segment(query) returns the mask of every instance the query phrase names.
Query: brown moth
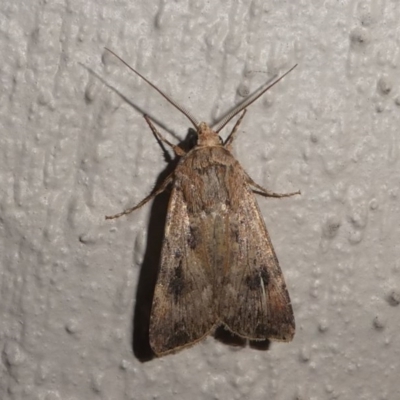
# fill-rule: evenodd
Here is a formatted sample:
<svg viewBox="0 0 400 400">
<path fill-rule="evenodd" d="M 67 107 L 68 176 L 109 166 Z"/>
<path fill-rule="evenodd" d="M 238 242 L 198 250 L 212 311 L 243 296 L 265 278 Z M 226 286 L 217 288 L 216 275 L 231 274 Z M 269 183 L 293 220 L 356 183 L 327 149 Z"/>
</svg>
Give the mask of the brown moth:
<svg viewBox="0 0 400 400">
<path fill-rule="evenodd" d="M 152 350 L 159 356 L 174 352 L 200 341 L 221 325 L 240 337 L 252 340 L 266 340 L 291 341 L 294 335 L 295 323 L 291 303 L 283 276 L 262 216 L 255 198 L 254 191 L 266 197 L 286 197 L 301 193 L 280 194 L 268 191 L 253 181 L 230 152 L 230 146 L 247 107 L 296 67 L 296 65 L 258 94 L 251 96 L 223 119 L 214 131 L 204 122 L 198 123 L 189 113 L 111 51 L 107 49 L 154 88 L 189 119 L 197 130 L 197 145 L 187 152 L 167 141 L 155 128 L 147 115 L 145 119 L 156 136 L 171 147 L 180 159 L 176 168 L 159 187 L 137 205 L 118 214 L 105 218 L 113 219 L 130 213 L 143 205 L 170 186 L 172 190 L 168 207 L 161 259 L 151 312 L 149 337 Z M 224 142 L 217 133 L 240 111 L 244 111 Z"/>
</svg>

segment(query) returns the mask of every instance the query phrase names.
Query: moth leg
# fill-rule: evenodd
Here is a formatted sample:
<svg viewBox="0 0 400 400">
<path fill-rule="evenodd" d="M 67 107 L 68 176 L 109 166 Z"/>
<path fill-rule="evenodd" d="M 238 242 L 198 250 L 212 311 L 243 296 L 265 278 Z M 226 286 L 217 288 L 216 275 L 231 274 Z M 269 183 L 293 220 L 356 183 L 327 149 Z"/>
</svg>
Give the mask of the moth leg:
<svg viewBox="0 0 400 400">
<path fill-rule="evenodd" d="M 250 186 L 252 186 L 257 190 L 252 190 L 266 197 L 273 197 L 277 198 L 288 197 L 301 194 L 301 191 L 299 190 L 295 192 L 282 194 L 276 193 L 268 190 L 259 185 L 255 182 L 253 181 L 251 177 L 247 175 L 247 180 Z"/>
<path fill-rule="evenodd" d="M 109 216 L 105 216 L 105 219 L 115 219 L 128 214 L 141 207 L 159 194 L 163 192 L 166 188 L 173 180 L 173 174 L 170 174 L 162 183 L 162 184 L 149 195 L 146 197 L 139 203 L 135 206 L 125 210 L 117 214 Z"/>
<path fill-rule="evenodd" d="M 174 145 L 167 140 L 167 139 L 163 137 L 161 133 L 158 132 L 148 115 L 144 115 L 144 117 L 146 121 L 153 133 L 160 141 L 165 143 L 166 144 L 171 147 L 176 155 L 181 156 L 185 155 L 186 153 L 183 149 L 178 146 Z"/>
<path fill-rule="evenodd" d="M 236 133 L 243 118 L 247 111 L 247 109 L 244 109 L 240 117 L 233 128 L 231 132 L 227 138 L 224 143 L 224 147 L 226 147 L 229 149 L 230 146 L 234 139 L 235 139 Z"/>
</svg>

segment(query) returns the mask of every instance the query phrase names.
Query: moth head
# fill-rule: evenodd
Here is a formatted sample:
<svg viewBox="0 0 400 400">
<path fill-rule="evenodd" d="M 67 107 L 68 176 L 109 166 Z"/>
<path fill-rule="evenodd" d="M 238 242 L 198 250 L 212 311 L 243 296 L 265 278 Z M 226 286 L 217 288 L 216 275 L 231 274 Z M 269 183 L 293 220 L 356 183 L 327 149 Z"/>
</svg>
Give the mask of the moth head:
<svg viewBox="0 0 400 400">
<path fill-rule="evenodd" d="M 203 122 L 202 122 L 198 125 L 197 132 L 197 137 L 198 135 L 197 144 L 199 146 L 206 146 L 204 147 L 213 146 L 222 146 L 223 144 L 222 140 L 218 134 L 218 133 L 213 130 L 209 127 L 207 123 Z"/>
</svg>

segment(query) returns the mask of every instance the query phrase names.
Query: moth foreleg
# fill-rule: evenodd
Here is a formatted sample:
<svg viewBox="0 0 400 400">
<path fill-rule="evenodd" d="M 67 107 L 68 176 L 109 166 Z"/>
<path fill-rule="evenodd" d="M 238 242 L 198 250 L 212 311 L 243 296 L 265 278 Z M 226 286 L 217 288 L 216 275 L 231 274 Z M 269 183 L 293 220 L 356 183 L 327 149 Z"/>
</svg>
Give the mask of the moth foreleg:
<svg viewBox="0 0 400 400">
<path fill-rule="evenodd" d="M 168 176 L 167 177 L 158 188 L 154 189 L 151 194 L 146 197 L 139 203 L 135 206 L 125 210 L 117 214 L 110 216 L 106 216 L 105 219 L 115 219 L 128 214 L 139 208 L 155 197 L 159 194 L 163 192 L 166 188 L 173 180 L 173 173 Z"/>
<path fill-rule="evenodd" d="M 171 147 L 176 155 L 181 156 L 185 155 L 186 153 L 183 149 L 178 146 L 171 143 L 159 132 L 158 131 L 153 124 L 151 120 L 148 115 L 144 115 L 144 117 L 150 128 L 157 139 Z"/>
</svg>

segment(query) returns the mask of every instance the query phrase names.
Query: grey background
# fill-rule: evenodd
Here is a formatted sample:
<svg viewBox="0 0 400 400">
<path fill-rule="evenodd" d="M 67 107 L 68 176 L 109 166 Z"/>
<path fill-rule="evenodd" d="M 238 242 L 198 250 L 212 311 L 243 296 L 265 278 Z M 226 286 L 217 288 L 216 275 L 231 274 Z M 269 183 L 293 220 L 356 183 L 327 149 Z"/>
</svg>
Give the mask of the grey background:
<svg viewBox="0 0 400 400">
<path fill-rule="evenodd" d="M 200 1 L 67 1 L 31 2 L 3 0 L 0 4 L 1 95 L 0 108 L 0 178 L 1 184 L 0 257 L 0 399 L 111 399 L 398 399 L 400 356 L 399 137 L 400 101 L 399 78 L 400 6 L 398 1 L 327 1 L 323 2 L 245 1 L 204 2 Z M 142 339 L 145 325 L 137 327 L 138 316 L 148 314 L 149 283 L 154 277 L 154 261 L 160 242 L 165 197 L 117 221 L 104 221 L 104 215 L 115 213 L 142 200 L 169 168 L 163 153 L 140 114 L 145 111 L 162 124 L 166 136 L 176 144 L 187 136 L 188 121 L 103 49 L 108 46 L 191 111 L 199 119 L 214 123 L 249 93 L 298 62 L 299 67 L 249 109 L 235 145 L 235 154 L 247 171 L 260 184 L 279 193 L 301 189 L 302 197 L 283 199 L 258 199 L 286 279 L 295 311 L 297 330 L 293 343 L 272 343 L 268 351 L 228 346 L 212 338 L 175 355 L 144 362 L 145 346 L 132 347 L 133 333 Z M 115 92 L 120 91 L 136 109 Z"/>
</svg>

